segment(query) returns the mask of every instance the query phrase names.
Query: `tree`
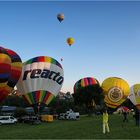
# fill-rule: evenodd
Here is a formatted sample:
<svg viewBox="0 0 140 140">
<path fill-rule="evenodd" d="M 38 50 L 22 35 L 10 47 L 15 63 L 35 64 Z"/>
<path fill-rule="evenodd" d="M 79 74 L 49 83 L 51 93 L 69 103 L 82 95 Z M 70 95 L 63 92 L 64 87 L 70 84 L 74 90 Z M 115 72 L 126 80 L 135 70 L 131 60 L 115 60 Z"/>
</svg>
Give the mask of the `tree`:
<svg viewBox="0 0 140 140">
<path fill-rule="evenodd" d="M 75 105 L 81 105 L 85 104 L 87 111 L 87 112 L 90 116 L 92 110 L 96 108 L 96 105 L 100 105 L 103 106 L 104 104 L 104 98 L 103 91 L 99 84 L 94 84 L 96 85 L 86 86 L 88 87 L 83 87 L 76 91 L 77 92 L 73 94 Z"/>
<path fill-rule="evenodd" d="M 72 95 L 68 92 L 65 94 L 64 94 L 63 98 L 59 98 L 59 96 L 55 96 L 57 97 L 53 99 L 53 100 L 49 105 L 50 108 L 52 112 L 54 112 L 59 113 L 57 114 L 63 113 L 70 109 L 73 109 L 74 107 L 74 103 L 73 96 L 70 96 Z"/>
<path fill-rule="evenodd" d="M 22 107 L 26 106 L 26 103 L 22 97 L 15 95 L 8 95 L 6 99 L 3 101 L 1 105 L 11 106 Z"/>
</svg>

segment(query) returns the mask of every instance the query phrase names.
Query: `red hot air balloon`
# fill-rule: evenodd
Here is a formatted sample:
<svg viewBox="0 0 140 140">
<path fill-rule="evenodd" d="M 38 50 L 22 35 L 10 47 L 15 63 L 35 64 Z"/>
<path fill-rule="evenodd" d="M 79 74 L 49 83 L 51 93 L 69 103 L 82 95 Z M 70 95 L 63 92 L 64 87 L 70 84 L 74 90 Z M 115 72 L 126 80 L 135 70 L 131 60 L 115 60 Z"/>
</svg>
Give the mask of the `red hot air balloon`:
<svg viewBox="0 0 140 140">
<path fill-rule="evenodd" d="M 18 81 L 20 77 L 22 69 L 22 64 L 21 60 L 19 56 L 16 52 L 12 51 L 12 50 L 1 47 L 0 48 L 0 102 L 4 100 L 7 96 L 13 89 Z"/>
</svg>

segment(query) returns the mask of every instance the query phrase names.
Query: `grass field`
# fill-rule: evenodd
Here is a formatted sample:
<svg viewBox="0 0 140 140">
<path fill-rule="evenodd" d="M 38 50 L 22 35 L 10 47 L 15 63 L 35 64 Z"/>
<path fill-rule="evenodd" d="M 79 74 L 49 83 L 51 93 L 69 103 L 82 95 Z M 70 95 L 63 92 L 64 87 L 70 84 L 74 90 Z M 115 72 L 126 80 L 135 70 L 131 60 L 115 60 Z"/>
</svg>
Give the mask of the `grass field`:
<svg viewBox="0 0 140 140">
<path fill-rule="evenodd" d="M 110 115 L 110 121 L 109 123 L 111 132 L 106 134 L 102 134 L 102 115 L 96 116 L 95 115 L 91 117 L 83 116 L 80 117 L 80 120 L 76 121 L 56 120 L 50 123 L 43 123 L 36 125 L 25 124 L 7 125 L 1 125 L 0 128 L 0 139 L 104 139 L 133 139 L 140 138 L 140 127 L 136 127 L 135 124 L 134 118 L 131 116 L 129 116 L 129 121 L 128 123 L 124 123 L 122 122 L 123 116 L 121 115 Z"/>
</svg>

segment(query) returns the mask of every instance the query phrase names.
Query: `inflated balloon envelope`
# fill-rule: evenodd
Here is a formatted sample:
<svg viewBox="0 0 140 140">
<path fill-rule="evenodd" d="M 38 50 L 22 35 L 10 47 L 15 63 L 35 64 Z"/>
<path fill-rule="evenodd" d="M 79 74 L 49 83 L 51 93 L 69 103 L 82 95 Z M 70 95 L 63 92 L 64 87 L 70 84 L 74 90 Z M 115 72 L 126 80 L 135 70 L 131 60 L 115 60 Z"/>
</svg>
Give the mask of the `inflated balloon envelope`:
<svg viewBox="0 0 140 140">
<path fill-rule="evenodd" d="M 57 15 L 57 18 L 61 23 L 64 19 L 64 14 L 61 13 Z"/>
<path fill-rule="evenodd" d="M 67 42 L 70 47 L 74 42 L 74 38 L 70 37 L 68 39 L 67 37 Z"/>
<path fill-rule="evenodd" d="M 80 89 L 85 87 L 92 86 L 96 84 L 99 84 L 99 82 L 97 81 L 98 80 L 92 77 L 86 77 L 84 78 L 83 78 L 77 81 L 74 86 L 74 93 L 75 93 Z"/>
<path fill-rule="evenodd" d="M 130 88 L 127 82 L 121 78 L 115 77 L 110 77 L 106 79 L 105 79 L 102 84 L 101 87 L 103 88 L 103 92 L 105 96 L 104 100 L 107 106 L 111 108 L 116 108 L 124 102 L 128 96 L 130 92 Z"/>
<path fill-rule="evenodd" d="M 22 69 L 22 64 L 21 59 L 17 53 L 12 50 L 6 48 L 0 47 L 0 102 L 4 100 L 7 96 L 14 88 L 20 77 Z"/>
<path fill-rule="evenodd" d="M 35 105 L 39 106 L 40 104 L 44 104 L 48 105 L 52 100 L 59 92 L 62 86 L 64 79 L 63 75 L 64 75 L 62 66 L 61 65 L 58 61 L 50 57 L 46 56 L 41 56 L 30 59 L 23 64 L 22 74 L 17 84 L 17 88 L 26 100 L 31 105 Z"/>
<path fill-rule="evenodd" d="M 137 84 L 133 84 L 135 85 L 131 86 L 130 91 L 129 98 L 131 101 L 137 108 L 138 109 L 140 110 L 140 84 L 139 83 Z"/>
</svg>

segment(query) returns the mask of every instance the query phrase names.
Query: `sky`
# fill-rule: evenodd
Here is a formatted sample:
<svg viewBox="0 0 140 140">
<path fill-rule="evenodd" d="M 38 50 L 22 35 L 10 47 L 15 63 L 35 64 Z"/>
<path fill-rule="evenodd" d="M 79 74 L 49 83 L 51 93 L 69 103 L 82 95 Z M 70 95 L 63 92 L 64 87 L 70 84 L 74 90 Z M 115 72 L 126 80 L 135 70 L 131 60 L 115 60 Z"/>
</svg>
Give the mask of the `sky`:
<svg viewBox="0 0 140 140">
<path fill-rule="evenodd" d="M 80 79 L 86 77 L 95 77 L 101 84 L 107 77 L 120 77 L 127 81 L 130 86 L 137 83 L 140 83 L 140 12 L 140 1 L 69 1 L 0 1 L 0 46 L 2 46 L 13 50 L 18 53 L 22 60 L 24 62 L 36 56 L 47 56 L 52 57 L 61 63 L 64 70 L 64 82 L 61 91 L 73 93 L 73 85 Z M 57 13 L 64 13 L 65 18 L 63 22 L 60 23 L 57 19 Z M 76 40 L 73 45 L 69 46 L 66 41 L 67 37 L 72 37 Z M 64 61 L 60 61 L 62 57 Z"/>
</svg>

